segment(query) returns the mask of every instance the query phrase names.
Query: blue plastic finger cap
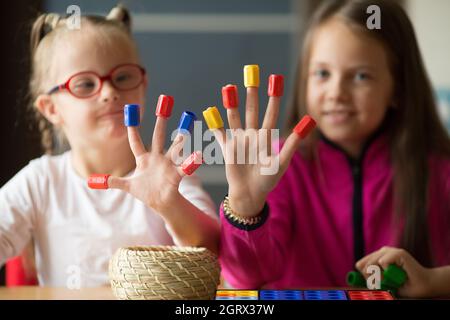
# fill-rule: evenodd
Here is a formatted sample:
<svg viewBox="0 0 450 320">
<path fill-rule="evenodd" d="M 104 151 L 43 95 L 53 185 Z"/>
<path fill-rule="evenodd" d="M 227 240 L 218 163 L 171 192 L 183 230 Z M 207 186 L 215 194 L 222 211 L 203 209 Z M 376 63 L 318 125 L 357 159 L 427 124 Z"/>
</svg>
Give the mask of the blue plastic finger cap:
<svg viewBox="0 0 450 320">
<path fill-rule="evenodd" d="M 197 116 L 192 112 L 188 111 L 184 111 L 180 119 L 178 130 L 183 134 L 188 133 L 186 132 L 192 133 L 192 132 L 194 125 L 195 120 L 197 120 Z"/>
<path fill-rule="evenodd" d="M 139 113 L 140 106 L 137 104 L 126 104 L 124 107 L 124 122 L 125 126 L 139 126 L 140 118 L 140 111 Z"/>
</svg>

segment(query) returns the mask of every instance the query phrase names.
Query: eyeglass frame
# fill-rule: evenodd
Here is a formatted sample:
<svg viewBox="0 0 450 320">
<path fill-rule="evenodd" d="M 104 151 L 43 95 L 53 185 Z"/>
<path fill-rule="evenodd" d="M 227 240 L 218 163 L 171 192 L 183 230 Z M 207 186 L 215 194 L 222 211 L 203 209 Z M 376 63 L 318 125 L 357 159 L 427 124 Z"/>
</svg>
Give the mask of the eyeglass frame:
<svg viewBox="0 0 450 320">
<path fill-rule="evenodd" d="M 135 89 L 140 85 L 141 85 L 143 81 L 139 82 L 135 87 L 128 89 L 123 89 L 117 88 L 112 80 L 112 74 L 118 69 L 125 66 L 133 66 L 137 67 L 141 72 L 143 79 L 146 74 L 146 69 L 140 65 L 131 63 L 122 64 L 118 65 L 112 69 L 105 76 L 101 76 L 94 71 L 85 71 L 79 72 L 69 77 L 69 79 L 64 83 L 56 86 L 50 89 L 47 93 L 49 95 L 56 93 L 63 90 L 67 90 L 71 95 L 79 99 L 85 99 L 90 98 L 94 96 L 100 92 L 103 86 L 104 81 L 109 80 L 114 88 L 120 91 L 129 91 Z M 81 97 L 73 93 L 69 86 L 70 81 L 75 77 L 86 73 L 93 74 L 100 79 L 100 85 L 98 90 L 89 96 Z"/>
</svg>

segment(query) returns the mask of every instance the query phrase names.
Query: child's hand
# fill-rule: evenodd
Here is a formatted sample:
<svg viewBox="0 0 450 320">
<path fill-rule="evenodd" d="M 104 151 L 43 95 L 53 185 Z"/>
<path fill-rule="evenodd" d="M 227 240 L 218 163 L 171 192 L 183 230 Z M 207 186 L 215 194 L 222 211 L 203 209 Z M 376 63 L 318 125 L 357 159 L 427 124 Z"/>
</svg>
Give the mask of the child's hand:
<svg viewBox="0 0 450 320">
<path fill-rule="evenodd" d="M 384 247 L 379 250 L 372 253 L 363 258 L 356 263 L 356 268 L 366 277 L 368 276 L 366 272 L 368 266 L 373 265 L 378 265 L 385 269 L 391 264 L 395 264 L 404 269 L 408 277 L 404 285 L 398 289 L 399 296 L 414 298 L 424 298 L 432 295 L 433 279 L 433 269 L 426 268 L 419 264 L 408 252 L 403 249 L 388 247 Z"/>
<path fill-rule="evenodd" d="M 245 129 L 242 128 L 239 112 L 237 108 L 237 92 L 233 93 L 235 98 L 224 97 L 224 104 L 227 109 L 227 115 L 229 126 L 232 132 L 232 137 L 228 137 L 223 128 L 213 130 L 214 134 L 220 145 L 224 155 L 226 175 L 229 186 L 228 194 L 231 208 L 242 217 L 252 217 L 257 215 L 261 212 L 268 194 L 276 185 L 287 168 L 292 157 L 299 146 L 302 136 L 293 132 L 286 140 L 279 154 L 272 153 L 271 129 L 275 129 L 278 117 L 284 77 L 272 75 L 270 79 L 269 99 L 262 127 L 258 126 L 258 111 L 259 107 L 258 96 L 258 83 L 246 84 L 247 90 L 245 124 Z M 232 86 L 227 86 L 222 89 L 222 94 L 229 95 L 226 90 L 232 90 Z M 230 106 L 228 101 L 236 101 Z M 256 67 L 256 72 L 260 72 L 255 65 L 249 67 Z M 252 155 L 256 161 L 250 161 Z M 233 91 L 237 91 L 235 85 Z M 259 73 L 257 77 L 259 83 Z"/>
<path fill-rule="evenodd" d="M 167 207 L 177 202 L 180 197 L 178 189 L 183 176 L 192 173 L 187 170 L 183 169 L 186 161 L 180 166 L 175 165 L 172 160 L 178 156 L 183 147 L 184 138 L 184 134 L 178 134 L 168 151 L 164 154 L 165 133 L 169 114 L 165 114 L 168 117 L 158 116 L 155 125 L 151 146 L 149 151 L 147 151 L 138 131 L 138 126 L 127 126 L 130 147 L 136 159 L 136 168 L 133 175 L 125 178 L 109 176 L 107 183 L 107 188 L 113 188 L 120 189 L 129 193 L 149 206 L 160 213 L 166 212 Z M 198 167 L 202 163 L 201 152 L 194 152 L 187 160 L 195 160 L 190 169 Z"/>
</svg>

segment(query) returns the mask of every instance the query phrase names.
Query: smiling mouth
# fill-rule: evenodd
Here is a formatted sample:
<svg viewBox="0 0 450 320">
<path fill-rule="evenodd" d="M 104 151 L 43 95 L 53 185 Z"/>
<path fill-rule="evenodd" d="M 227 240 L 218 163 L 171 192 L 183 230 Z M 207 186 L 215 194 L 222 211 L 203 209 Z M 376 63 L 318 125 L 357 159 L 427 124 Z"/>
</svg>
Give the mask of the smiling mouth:
<svg viewBox="0 0 450 320">
<path fill-rule="evenodd" d="M 354 113 L 356 112 L 349 110 L 329 110 L 331 111 L 326 111 L 322 112 L 322 116 L 326 119 L 333 123 L 341 123 L 346 121 L 356 114 Z"/>
</svg>

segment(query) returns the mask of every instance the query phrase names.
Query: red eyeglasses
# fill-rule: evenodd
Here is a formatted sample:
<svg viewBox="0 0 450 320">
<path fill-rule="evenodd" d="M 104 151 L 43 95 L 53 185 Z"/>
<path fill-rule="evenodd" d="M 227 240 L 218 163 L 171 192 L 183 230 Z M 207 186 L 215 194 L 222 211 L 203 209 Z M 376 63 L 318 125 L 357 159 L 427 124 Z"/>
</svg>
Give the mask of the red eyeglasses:
<svg viewBox="0 0 450 320">
<path fill-rule="evenodd" d="M 92 71 L 81 72 L 73 75 L 63 84 L 54 87 L 46 93 L 51 94 L 64 90 L 66 90 L 75 97 L 83 99 L 91 97 L 100 92 L 105 80 L 109 80 L 113 87 L 121 91 L 128 91 L 136 88 L 143 82 L 146 71 L 144 68 L 136 64 L 123 64 L 115 67 L 106 76 L 101 76 Z"/>
</svg>

